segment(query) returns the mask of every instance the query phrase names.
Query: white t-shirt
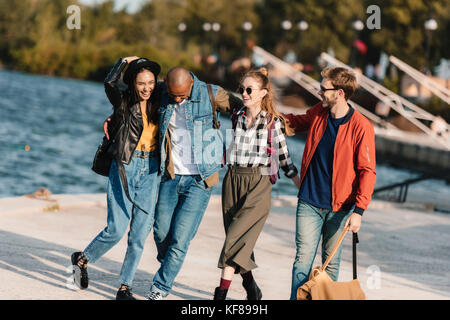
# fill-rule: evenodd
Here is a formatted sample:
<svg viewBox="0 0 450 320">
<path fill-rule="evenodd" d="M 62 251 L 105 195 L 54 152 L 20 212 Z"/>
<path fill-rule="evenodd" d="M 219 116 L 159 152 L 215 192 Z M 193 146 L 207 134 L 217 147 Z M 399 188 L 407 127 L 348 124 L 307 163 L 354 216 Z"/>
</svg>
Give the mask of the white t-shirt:
<svg viewBox="0 0 450 320">
<path fill-rule="evenodd" d="M 168 129 L 171 137 L 171 154 L 174 167 L 174 173 L 180 175 L 198 175 L 199 173 L 197 166 L 194 162 L 194 156 L 191 141 L 191 137 L 186 124 L 185 105 L 187 101 L 186 99 L 180 103 L 175 105 L 175 108 L 169 123 Z"/>
</svg>

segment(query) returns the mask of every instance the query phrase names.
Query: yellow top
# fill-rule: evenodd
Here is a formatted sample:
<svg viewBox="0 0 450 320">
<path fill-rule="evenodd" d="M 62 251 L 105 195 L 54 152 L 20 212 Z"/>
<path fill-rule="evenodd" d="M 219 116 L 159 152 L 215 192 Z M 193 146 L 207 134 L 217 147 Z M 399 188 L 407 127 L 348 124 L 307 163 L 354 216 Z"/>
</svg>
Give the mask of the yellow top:
<svg viewBox="0 0 450 320">
<path fill-rule="evenodd" d="M 156 149 L 157 147 L 158 124 L 148 123 L 148 120 L 147 115 L 145 111 L 142 111 L 143 129 L 140 139 L 137 145 L 136 150 L 143 151 L 151 151 Z"/>
</svg>

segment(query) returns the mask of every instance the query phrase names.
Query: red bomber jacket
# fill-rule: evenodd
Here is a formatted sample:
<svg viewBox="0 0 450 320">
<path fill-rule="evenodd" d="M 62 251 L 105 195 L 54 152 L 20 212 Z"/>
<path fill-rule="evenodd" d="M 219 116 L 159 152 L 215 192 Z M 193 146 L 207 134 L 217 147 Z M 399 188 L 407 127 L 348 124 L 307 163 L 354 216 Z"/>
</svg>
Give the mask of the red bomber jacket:
<svg viewBox="0 0 450 320">
<path fill-rule="evenodd" d="M 344 121 L 340 126 L 337 134 L 334 151 L 332 186 L 332 208 L 334 212 L 342 210 L 345 204 L 355 203 L 355 212 L 362 215 L 370 203 L 376 180 L 375 159 L 375 138 L 373 125 L 359 112 L 351 107 Z M 321 101 L 302 115 L 283 114 L 289 121 L 290 126 L 297 132 L 308 132 L 301 165 L 300 181 L 303 182 L 310 163 L 316 149 L 326 129 L 330 109 L 322 107 Z"/>
</svg>

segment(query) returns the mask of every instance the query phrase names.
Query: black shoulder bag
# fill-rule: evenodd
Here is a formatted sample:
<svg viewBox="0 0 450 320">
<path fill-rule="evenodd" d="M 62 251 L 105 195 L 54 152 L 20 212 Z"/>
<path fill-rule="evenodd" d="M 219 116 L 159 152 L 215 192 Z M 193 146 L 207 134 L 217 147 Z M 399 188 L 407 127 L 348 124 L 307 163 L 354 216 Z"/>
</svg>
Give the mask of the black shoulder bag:
<svg viewBox="0 0 450 320">
<path fill-rule="evenodd" d="M 104 136 L 102 141 L 97 150 L 93 160 L 92 169 L 97 174 L 108 177 L 111 165 L 113 158 L 110 148 L 115 142 L 120 133 L 125 125 L 123 118 L 117 130 L 111 130 L 111 135 L 109 140 Z"/>
</svg>

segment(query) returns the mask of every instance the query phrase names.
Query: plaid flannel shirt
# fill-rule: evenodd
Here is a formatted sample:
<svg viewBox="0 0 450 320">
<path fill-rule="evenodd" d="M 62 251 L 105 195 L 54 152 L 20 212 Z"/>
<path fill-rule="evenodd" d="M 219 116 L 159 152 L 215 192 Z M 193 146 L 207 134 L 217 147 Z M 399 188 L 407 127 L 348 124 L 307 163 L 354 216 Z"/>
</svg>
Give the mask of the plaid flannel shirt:
<svg viewBox="0 0 450 320">
<path fill-rule="evenodd" d="M 255 122 L 251 128 L 246 128 L 246 122 L 247 118 L 245 114 L 246 107 L 242 107 L 238 112 L 236 126 L 233 131 L 233 138 L 232 142 L 227 150 L 227 164 L 235 166 L 250 167 L 262 166 L 266 167 L 270 167 L 270 154 L 268 149 L 272 148 L 273 154 L 273 160 L 277 163 L 278 167 L 282 168 L 288 178 L 292 178 L 296 176 L 298 172 L 291 159 L 289 153 L 284 132 L 284 128 L 282 122 L 279 118 L 274 117 L 274 123 L 272 133 L 272 146 L 269 146 L 268 133 L 269 135 L 267 112 L 261 110 L 255 120 Z"/>
</svg>

